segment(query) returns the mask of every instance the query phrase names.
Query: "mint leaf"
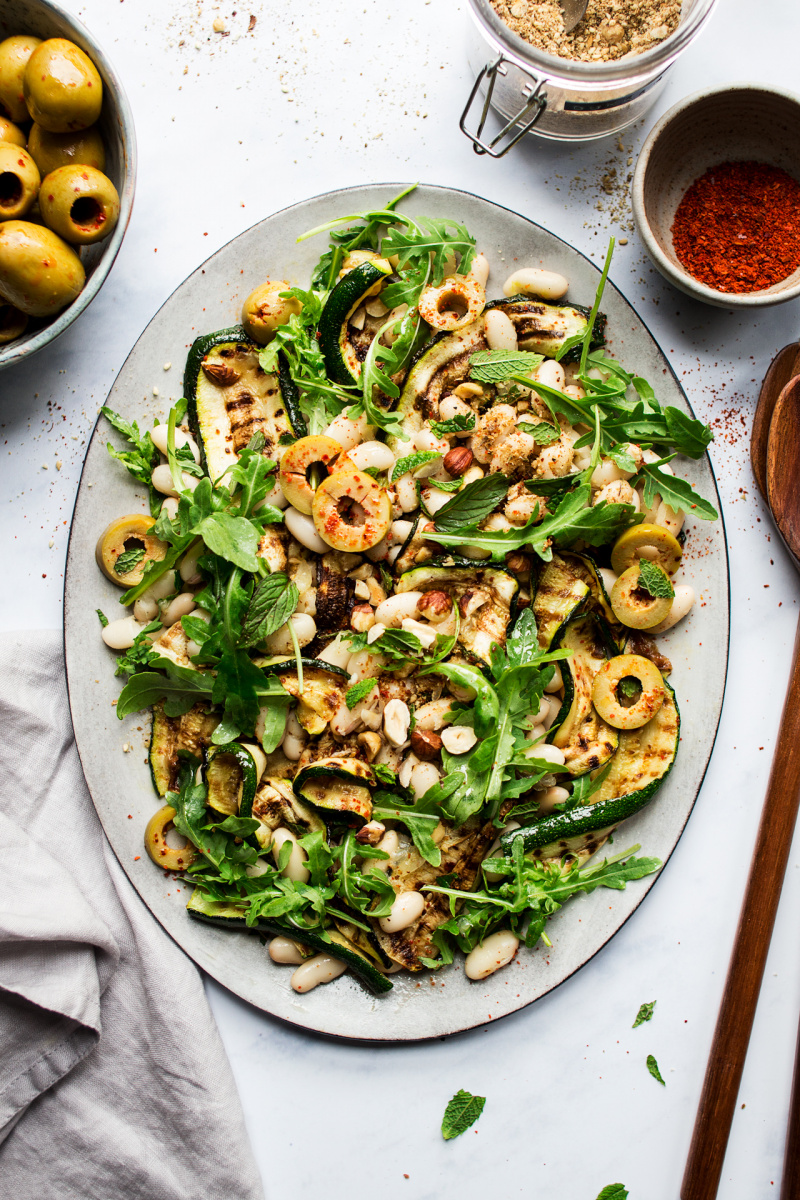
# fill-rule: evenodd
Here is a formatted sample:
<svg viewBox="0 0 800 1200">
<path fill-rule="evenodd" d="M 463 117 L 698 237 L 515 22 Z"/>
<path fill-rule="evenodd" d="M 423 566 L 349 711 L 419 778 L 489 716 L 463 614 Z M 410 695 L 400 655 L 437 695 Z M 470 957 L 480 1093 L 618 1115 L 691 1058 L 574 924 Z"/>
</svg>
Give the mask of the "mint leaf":
<svg viewBox="0 0 800 1200">
<path fill-rule="evenodd" d="M 252 646 L 264 640 L 286 623 L 296 608 L 299 601 L 299 593 L 297 588 L 284 573 L 275 573 L 260 581 L 253 591 L 243 622 L 240 646 Z"/>
<path fill-rule="evenodd" d="M 527 422 L 518 422 L 517 428 L 533 437 L 536 444 L 541 445 L 549 445 L 558 440 L 561 435 L 561 430 L 546 422 L 543 422 L 535 424 Z"/>
<path fill-rule="evenodd" d="M 647 1003 L 643 1003 L 640 1007 L 632 1027 L 635 1028 L 642 1024 L 651 1020 L 654 1014 L 655 1001 Z"/>
<path fill-rule="evenodd" d="M 109 620 L 105 614 L 98 608 L 96 611 L 97 614 L 102 627 L 105 628 L 109 624 Z"/>
<path fill-rule="evenodd" d="M 485 1105 L 486 1098 L 474 1095 L 462 1089 L 448 1102 L 442 1122 L 442 1135 L 445 1140 L 450 1140 L 460 1135 L 472 1126 L 480 1116 Z"/>
<path fill-rule="evenodd" d="M 648 1055 L 646 1061 L 647 1068 L 649 1072 L 662 1086 L 666 1086 L 665 1082 L 660 1073 L 656 1058 L 652 1055 Z"/>
<path fill-rule="evenodd" d="M 374 763 L 372 765 L 375 776 L 378 781 L 387 785 L 392 786 L 396 783 L 396 774 L 386 764 Z"/>
<path fill-rule="evenodd" d="M 435 514 L 435 529 L 440 532 L 454 532 L 465 526 L 477 525 L 481 520 L 490 514 L 502 499 L 506 496 L 509 484 L 505 476 L 497 472 L 471 482 L 444 504 Z"/>
<path fill-rule="evenodd" d="M 640 559 L 639 569 L 638 587 L 649 593 L 652 597 L 657 598 L 673 599 L 675 593 L 672 585 L 666 573 L 659 565 L 646 559 Z"/>
<path fill-rule="evenodd" d="M 620 695 L 624 698 L 632 701 L 636 701 L 641 693 L 641 684 L 639 680 L 632 676 L 627 676 L 620 680 L 617 690 Z"/>
<path fill-rule="evenodd" d="M 403 475 L 409 472 L 413 472 L 422 466 L 442 456 L 438 452 L 426 451 L 421 451 L 399 459 L 395 464 L 392 469 L 390 476 L 390 482 L 394 482 Z"/>
<path fill-rule="evenodd" d="M 597 1198 L 597 1200 L 627 1200 L 629 1193 L 627 1189 L 621 1183 L 616 1183 L 605 1186 Z"/>
<path fill-rule="evenodd" d="M 482 383 L 498 383 L 533 371 L 542 363 L 543 356 L 535 353 L 520 351 L 498 349 L 494 350 L 479 351 L 470 357 L 470 378 Z"/>
<path fill-rule="evenodd" d="M 373 678 L 368 678 L 358 682 L 348 689 L 346 693 L 345 700 L 348 709 L 352 710 L 356 704 L 366 697 L 373 689 L 376 685 L 377 681 Z"/>
<path fill-rule="evenodd" d="M 459 414 L 442 422 L 430 421 L 431 428 L 434 434 L 438 437 L 443 437 L 455 433 L 471 431 L 475 427 L 476 419 L 475 414 Z"/>
<path fill-rule="evenodd" d="M 117 557 L 114 566 L 115 573 L 122 575 L 132 571 L 145 556 L 145 552 L 144 548 L 140 546 L 124 552 Z"/>
</svg>

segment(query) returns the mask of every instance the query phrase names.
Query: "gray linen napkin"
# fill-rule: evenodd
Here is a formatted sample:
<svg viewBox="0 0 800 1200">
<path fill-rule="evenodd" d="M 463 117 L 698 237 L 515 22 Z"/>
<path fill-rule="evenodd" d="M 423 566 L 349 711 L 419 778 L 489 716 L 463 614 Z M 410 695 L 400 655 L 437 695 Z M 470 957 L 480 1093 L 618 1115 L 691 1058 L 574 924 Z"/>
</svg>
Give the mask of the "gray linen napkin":
<svg viewBox="0 0 800 1200">
<path fill-rule="evenodd" d="M 3 1195 L 19 1200 L 257 1200 L 263 1196 L 232 1075 L 196 969 L 152 917 L 125 876 L 107 842 L 87 791 L 72 736 L 65 690 L 61 637 L 56 631 L 0 635 L 0 1129 L 0 1174 Z"/>
</svg>

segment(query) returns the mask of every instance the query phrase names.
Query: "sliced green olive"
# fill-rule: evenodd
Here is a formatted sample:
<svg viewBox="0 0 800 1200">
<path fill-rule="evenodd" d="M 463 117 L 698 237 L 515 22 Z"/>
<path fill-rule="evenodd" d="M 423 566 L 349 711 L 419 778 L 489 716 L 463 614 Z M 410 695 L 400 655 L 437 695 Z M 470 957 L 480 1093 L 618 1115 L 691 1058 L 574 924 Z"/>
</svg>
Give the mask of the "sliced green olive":
<svg viewBox="0 0 800 1200">
<path fill-rule="evenodd" d="M 5 142 L 24 147 L 26 146 L 26 137 L 23 131 L 15 124 L 4 116 L 0 116 L 0 142 Z"/>
<path fill-rule="evenodd" d="M 617 540 L 611 552 L 611 567 L 620 576 L 636 559 L 647 558 L 656 563 L 669 575 L 673 575 L 679 568 L 682 556 L 682 546 L 669 531 L 655 524 L 644 523 L 627 529 Z"/>
<path fill-rule="evenodd" d="M 657 625 L 666 618 L 672 605 L 672 598 L 653 597 L 645 590 L 639 587 L 639 566 L 636 564 L 623 571 L 613 586 L 610 599 L 613 612 L 617 619 L 625 626 L 635 629 L 649 629 Z"/>
<path fill-rule="evenodd" d="M 663 705 L 665 694 L 663 679 L 660 672 L 653 662 L 639 655 L 619 655 L 605 662 L 595 676 L 592 687 L 592 702 L 599 716 L 608 724 L 615 728 L 624 730 L 641 728 L 653 718 Z M 618 690 L 623 679 L 635 679 L 640 684 L 641 693 L 632 703 L 624 704 Z"/>
<path fill-rule="evenodd" d="M 197 857 L 196 849 L 188 841 L 182 848 L 175 848 L 169 845 L 166 839 L 166 834 L 173 821 L 176 811 L 172 806 L 165 805 L 150 818 L 145 831 L 145 848 L 154 863 L 166 870 L 177 871 L 185 870 Z"/>
<path fill-rule="evenodd" d="M 28 317 L 13 305 L 5 303 L 0 299 L 0 345 L 9 343 L 24 333 L 28 322 Z"/>
<path fill-rule="evenodd" d="M 146 564 L 151 560 L 159 561 L 164 558 L 169 547 L 151 532 L 155 518 L 144 514 L 131 514 L 114 520 L 101 535 L 96 546 L 96 560 L 103 573 L 114 583 L 125 588 L 130 588 L 141 582 Z M 117 571 L 118 561 L 123 554 L 140 550 L 142 554 L 135 554 L 135 560 L 128 570 Z"/>
<path fill-rule="evenodd" d="M 23 218 L 36 202 L 41 180 L 39 171 L 33 159 L 24 148 L 10 143 L 0 142 L 0 218 L 4 220 Z"/>
</svg>

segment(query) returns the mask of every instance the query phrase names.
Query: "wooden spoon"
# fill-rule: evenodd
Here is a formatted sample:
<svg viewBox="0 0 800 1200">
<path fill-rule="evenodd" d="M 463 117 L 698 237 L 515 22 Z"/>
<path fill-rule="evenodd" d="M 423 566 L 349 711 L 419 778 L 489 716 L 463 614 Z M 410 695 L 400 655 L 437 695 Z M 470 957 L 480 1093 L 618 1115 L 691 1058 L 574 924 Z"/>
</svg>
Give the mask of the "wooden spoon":
<svg viewBox="0 0 800 1200">
<path fill-rule="evenodd" d="M 780 350 L 771 363 L 766 373 L 760 393 L 754 418 L 751 440 L 751 462 L 756 481 L 763 498 L 767 501 L 767 481 L 766 477 L 767 447 L 769 429 L 778 396 L 789 381 L 795 376 L 800 374 L 800 343 L 791 343 Z"/>
<path fill-rule="evenodd" d="M 800 802 L 800 624 L 795 639 L 790 678 L 755 846 L 680 1194 L 683 1200 L 714 1200 L 717 1194 L 733 1116 Z M 766 479 L 766 498 L 781 536 L 800 571 L 800 489 L 796 488 L 800 470 L 800 377 L 791 379 L 775 397 L 774 388 L 767 388 L 768 374 L 758 403 L 774 404 L 768 439 L 754 437 L 751 446 L 755 479 Z M 790 1162 L 788 1151 L 782 1200 L 800 1200 L 800 1164 Z M 794 1110 L 790 1130 L 791 1153 L 797 1158 L 800 1123 Z M 757 467 L 755 456 L 764 452 Z"/>
</svg>

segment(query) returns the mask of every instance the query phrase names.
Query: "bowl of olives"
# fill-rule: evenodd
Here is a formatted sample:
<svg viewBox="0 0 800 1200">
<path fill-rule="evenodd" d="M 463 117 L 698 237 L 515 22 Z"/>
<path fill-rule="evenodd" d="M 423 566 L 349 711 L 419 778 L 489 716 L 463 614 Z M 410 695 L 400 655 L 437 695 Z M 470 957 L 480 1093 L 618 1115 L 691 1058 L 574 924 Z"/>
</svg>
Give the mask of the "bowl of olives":
<svg viewBox="0 0 800 1200">
<path fill-rule="evenodd" d="M 102 285 L 118 253 L 131 213 L 135 181 L 136 153 L 133 119 L 124 90 L 111 64 L 86 28 L 50 0 L 0 0 L 0 368 L 28 357 L 61 334 L 89 304 Z"/>
</svg>

